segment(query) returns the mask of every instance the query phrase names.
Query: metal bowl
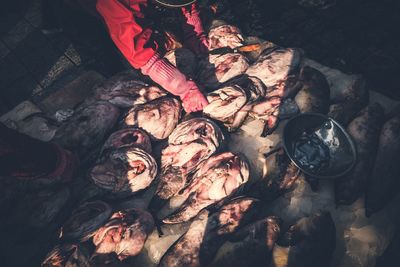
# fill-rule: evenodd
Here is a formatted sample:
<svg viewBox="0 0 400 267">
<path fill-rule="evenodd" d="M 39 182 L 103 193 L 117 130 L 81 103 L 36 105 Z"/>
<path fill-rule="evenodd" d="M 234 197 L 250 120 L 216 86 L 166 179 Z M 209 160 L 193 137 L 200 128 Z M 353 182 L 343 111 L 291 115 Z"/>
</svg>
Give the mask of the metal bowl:
<svg viewBox="0 0 400 267">
<path fill-rule="evenodd" d="M 340 124 L 331 118 L 322 114 L 314 113 L 305 113 L 296 116 L 289 120 L 285 126 L 283 132 L 283 145 L 286 152 L 290 158 L 299 169 L 305 173 L 313 177 L 322 179 L 327 178 L 334 178 L 342 176 L 348 172 L 353 168 L 356 161 L 356 151 L 355 146 L 350 136 Z"/>
</svg>

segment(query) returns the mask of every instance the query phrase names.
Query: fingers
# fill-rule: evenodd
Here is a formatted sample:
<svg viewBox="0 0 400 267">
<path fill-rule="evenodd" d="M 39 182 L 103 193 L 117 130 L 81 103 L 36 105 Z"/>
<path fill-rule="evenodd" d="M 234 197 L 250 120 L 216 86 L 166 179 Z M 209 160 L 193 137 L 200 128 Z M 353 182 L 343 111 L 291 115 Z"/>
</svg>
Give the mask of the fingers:
<svg viewBox="0 0 400 267">
<path fill-rule="evenodd" d="M 202 111 L 203 109 L 207 104 L 202 103 L 197 101 L 192 101 L 194 102 L 187 103 L 183 103 L 183 107 L 186 112 L 189 113 L 193 112 Z"/>
<path fill-rule="evenodd" d="M 208 105 L 208 102 L 204 95 L 199 91 L 198 90 L 194 90 L 190 95 L 187 95 L 183 101 L 183 106 L 186 112 L 188 113 L 193 112 L 202 111 L 204 107 Z"/>
</svg>

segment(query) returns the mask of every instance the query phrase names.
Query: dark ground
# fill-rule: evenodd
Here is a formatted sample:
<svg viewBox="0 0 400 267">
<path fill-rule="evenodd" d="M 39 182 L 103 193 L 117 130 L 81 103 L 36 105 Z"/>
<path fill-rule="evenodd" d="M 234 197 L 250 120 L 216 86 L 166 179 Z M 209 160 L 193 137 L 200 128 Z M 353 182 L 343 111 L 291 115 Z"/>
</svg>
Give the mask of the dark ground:
<svg viewBox="0 0 400 267">
<path fill-rule="evenodd" d="M 288 47 L 299 47 L 305 50 L 307 56 L 321 63 L 349 73 L 361 73 L 370 83 L 372 89 L 394 97 L 400 100 L 400 88 L 397 81 L 397 76 L 400 69 L 400 43 L 399 32 L 400 18 L 399 13 L 400 2 L 395 0 L 337 0 L 336 5 L 324 10 L 313 9 L 301 7 L 293 0 L 269 1 L 254 0 L 252 4 L 245 5 L 248 1 L 231 1 L 236 10 L 235 14 L 245 25 L 250 17 L 255 17 L 251 21 L 257 20 L 261 21 L 241 28 L 251 33 L 252 29 L 257 28 L 256 31 L 262 32 L 262 36 L 266 39 Z M 259 12 L 252 12 L 248 10 L 254 10 Z"/>
<path fill-rule="evenodd" d="M 400 2 L 395 0 L 339 0 L 330 8 L 323 10 L 298 6 L 296 0 L 267 1 L 263 0 L 248 0 L 242 1 L 226 0 L 227 6 L 232 9 L 235 20 L 246 34 L 257 35 L 283 46 L 292 47 L 299 47 L 305 50 L 307 56 L 322 63 L 349 73 L 362 73 L 373 89 L 400 100 L 400 89 L 397 82 L 397 75 L 400 68 L 400 41 L 398 28 L 400 24 L 399 8 Z M 42 22 L 40 0 L 14 0 L 2 5 L 0 12 L 0 114 L 9 110 L 22 101 L 32 97 L 37 98 L 56 88 L 56 81 L 86 70 L 95 70 L 107 77 L 124 68 L 115 49 L 98 21 L 76 10 L 64 9 L 63 21 L 65 29 L 64 33 L 46 36 L 39 31 Z"/>
</svg>

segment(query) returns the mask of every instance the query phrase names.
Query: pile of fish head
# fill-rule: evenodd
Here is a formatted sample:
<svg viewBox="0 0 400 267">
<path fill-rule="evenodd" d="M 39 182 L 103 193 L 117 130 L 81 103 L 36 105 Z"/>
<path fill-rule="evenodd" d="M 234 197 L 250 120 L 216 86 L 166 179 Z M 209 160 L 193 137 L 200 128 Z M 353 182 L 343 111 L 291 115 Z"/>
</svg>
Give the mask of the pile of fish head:
<svg viewBox="0 0 400 267">
<path fill-rule="evenodd" d="M 299 85 L 298 84 L 297 73 L 302 57 L 302 52 L 297 49 L 287 48 L 287 49 L 278 47 L 270 44 L 260 55 L 254 63 L 247 68 L 246 75 L 257 78 L 262 81 L 267 90 L 263 95 L 264 97 L 258 98 L 252 106 L 248 113 L 250 117 L 261 120 L 265 122 L 265 128 L 262 134 L 263 137 L 273 132 L 277 127 L 281 109 L 280 108 L 284 99 L 297 93 Z"/>
<path fill-rule="evenodd" d="M 108 79 L 95 88 L 95 93 L 94 98 L 97 100 L 102 100 L 107 101 L 112 104 L 118 107 L 123 108 L 129 108 L 135 105 L 140 104 L 144 104 L 153 100 L 161 97 L 167 94 L 164 90 L 156 86 L 148 84 L 142 81 L 138 80 L 138 77 L 131 72 L 127 71 L 118 74 Z"/>
<path fill-rule="evenodd" d="M 224 123 L 230 133 L 231 132 L 236 131 L 244 122 L 248 116 L 252 111 L 254 106 L 262 103 L 265 98 L 266 93 L 266 89 L 261 80 L 255 77 L 251 77 L 243 76 L 243 78 L 236 79 L 236 80 L 232 82 L 242 87 L 246 93 L 247 101 L 245 105 L 235 114 L 233 118 L 231 118 L 229 122 Z"/>
<path fill-rule="evenodd" d="M 217 88 L 227 81 L 233 78 L 241 75 L 245 73 L 249 66 L 248 59 L 243 55 L 239 53 L 226 53 L 228 54 L 216 55 L 211 55 L 207 58 L 200 61 L 199 66 L 199 71 L 197 79 L 207 88 L 211 89 L 215 89 Z"/>
<path fill-rule="evenodd" d="M 57 131 L 53 140 L 55 142 L 66 148 L 82 153 L 85 153 L 103 141 L 106 135 L 116 123 L 120 114 L 119 109 L 108 102 L 100 101 L 87 106 L 82 106 L 75 111 L 72 117 L 61 126 Z"/>
<path fill-rule="evenodd" d="M 105 157 L 100 158 L 90 172 L 90 176 L 96 185 L 115 194 L 121 194 L 121 195 L 134 193 L 147 188 L 155 178 L 157 174 L 157 164 L 154 158 L 148 153 L 142 149 L 134 147 L 122 147 L 112 151 Z"/>
<path fill-rule="evenodd" d="M 380 133 L 385 119 L 383 109 L 379 104 L 375 103 L 363 109 L 355 119 L 348 125 L 347 130 L 355 144 L 357 155 L 357 161 L 352 171 L 348 174 L 335 180 L 335 196 L 336 204 L 350 205 L 360 197 L 364 193 L 376 159 Z"/>
<path fill-rule="evenodd" d="M 256 210 L 258 200 L 252 198 L 242 197 L 230 201 L 221 206 L 216 212 L 212 213 L 207 210 L 202 210 L 191 224 L 188 230 L 176 243 L 171 246 L 161 259 L 159 266 L 207 266 L 213 258 L 221 245 L 236 231 L 254 217 Z"/>
<path fill-rule="evenodd" d="M 131 126 L 135 126 L 140 128 L 144 130 L 149 134 L 152 139 L 157 140 L 161 140 L 166 138 L 170 135 L 177 125 L 181 114 L 181 106 L 180 102 L 176 99 L 171 97 L 163 97 L 150 102 L 146 104 L 138 105 L 135 106 L 129 110 L 124 119 L 124 125 Z"/>
<path fill-rule="evenodd" d="M 238 266 L 236 267 L 245 266 L 269 266 L 272 250 L 280 233 L 280 222 L 279 218 L 272 216 L 252 223 L 244 227 L 234 234 L 229 240 L 231 242 L 229 246 L 221 247 L 216 257 L 210 266 L 214 267 L 221 266 Z"/>
<path fill-rule="evenodd" d="M 210 104 L 204 108 L 204 114 L 212 118 L 223 122 L 229 132 L 234 131 L 240 127 L 246 118 L 253 105 L 265 97 L 266 89 L 261 80 L 255 77 L 242 76 L 232 80 L 222 87 L 208 94 L 207 98 Z"/>
<path fill-rule="evenodd" d="M 88 202 L 81 205 L 75 210 L 73 212 L 69 219 L 65 222 L 61 229 L 60 238 L 67 241 L 79 241 L 83 242 L 89 240 L 94 234 L 97 229 L 103 225 L 106 220 L 110 217 L 112 213 L 111 208 L 107 203 L 100 201 L 95 201 L 91 202 Z"/>
<path fill-rule="evenodd" d="M 151 214 L 145 211 L 137 209 L 131 209 L 114 213 L 111 217 L 105 224 L 105 225 L 98 229 L 93 237 L 93 243 L 96 247 L 95 252 L 101 254 L 116 253 L 119 259 L 122 260 L 128 257 L 135 256 L 140 253 L 148 236 L 152 231 L 154 227 L 154 222 Z"/>
<path fill-rule="evenodd" d="M 177 48 L 179 49 L 172 50 L 168 52 L 167 53 L 164 57 L 173 65 L 184 74 L 188 77 L 195 77 L 195 75 L 197 71 L 197 58 L 195 54 L 188 49 L 184 48 Z"/>
<path fill-rule="evenodd" d="M 207 95 L 207 99 L 209 103 L 203 110 L 204 114 L 216 120 L 224 122 L 228 122 L 234 117 L 236 113 L 240 111 L 243 106 L 247 103 L 247 98 L 246 93 L 240 86 L 236 85 L 228 85 L 216 90 L 212 92 Z"/>
<path fill-rule="evenodd" d="M 264 123 L 264 128 L 261 136 L 264 137 L 272 133 L 277 127 L 279 122 L 281 107 L 283 102 L 281 97 L 268 97 L 254 104 L 248 114 L 252 118 L 263 121 Z"/>
<path fill-rule="evenodd" d="M 400 163 L 395 159 L 399 157 L 400 149 L 400 108 L 391 119 L 390 117 L 384 124 L 379 139 L 379 144 L 376 159 L 366 192 L 365 201 L 366 216 L 368 217 L 384 208 L 399 192 L 400 182 L 399 183 L 400 171 Z"/>
<path fill-rule="evenodd" d="M 213 50 L 217 48 L 221 48 L 226 47 L 235 48 L 244 45 L 244 38 L 240 30 L 236 26 L 232 25 L 224 24 L 226 25 L 222 25 L 214 27 L 210 30 L 208 36 L 209 46 L 209 50 Z"/>
<path fill-rule="evenodd" d="M 298 113 L 299 108 L 297 106 L 295 102 L 289 98 L 292 97 L 297 93 L 301 85 L 298 80 L 298 74 L 294 69 L 294 73 L 290 73 L 283 79 L 278 81 L 272 86 L 267 87 L 265 93 L 259 95 L 254 102 L 249 112 L 250 117 L 260 120 L 265 121 L 267 124 L 268 128 L 272 130 L 276 128 L 278 120 L 278 118 L 286 118 Z M 251 77 L 253 80 L 257 77 Z M 261 81 L 262 85 L 264 83 Z M 259 78 L 256 79 L 260 80 Z"/>
<path fill-rule="evenodd" d="M 278 241 L 279 245 L 274 246 L 271 266 L 278 267 L 303 266 L 317 267 L 322 266 L 329 266 L 329 264 L 336 246 L 336 230 L 335 225 L 329 212 L 322 212 L 299 220 L 293 225 L 289 229 Z"/>
<path fill-rule="evenodd" d="M 243 75 L 242 77 L 233 80 L 229 83 L 240 85 L 245 90 L 248 97 L 248 102 L 250 103 L 254 103 L 261 100 L 262 99 L 267 96 L 267 89 L 259 78 L 252 76 Z"/>
<path fill-rule="evenodd" d="M 119 130 L 111 134 L 104 144 L 102 148 L 101 154 L 107 153 L 107 151 L 111 151 L 123 147 L 135 147 L 140 148 L 150 154 L 152 150 L 150 138 L 146 132 L 138 128 L 132 127 L 123 129 Z"/>
<path fill-rule="evenodd" d="M 58 245 L 51 250 L 46 256 L 41 265 L 43 267 L 54 267 L 75 266 L 90 266 L 89 262 L 90 260 L 90 255 L 87 249 L 83 245 L 77 244 L 61 244 L 63 245 Z"/>
<path fill-rule="evenodd" d="M 249 76 L 254 76 L 262 80 L 262 81 L 267 88 L 273 88 L 287 80 L 292 73 L 297 70 L 301 62 L 302 57 L 302 53 L 300 50 L 292 48 L 285 48 L 273 47 L 263 51 L 255 63 L 253 64 L 247 69 L 246 74 Z"/>
<path fill-rule="evenodd" d="M 249 180 L 249 167 L 246 159 L 241 155 L 234 154 L 230 152 L 225 152 L 211 157 L 202 163 L 191 178 L 188 185 L 178 194 L 186 200 L 178 210 L 164 219 L 163 223 L 179 223 L 188 221 L 194 217 L 203 209 L 225 198 L 232 196 L 243 185 Z"/>
<path fill-rule="evenodd" d="M 180 123 L 170 136 L 168 140 L 168 146 L 162 151 L 161 162 L 162 171 L 156 192 L 156 196 L 162 199 L 168 199 L 180 191 L 185 186 L 187 177 L 198 165 L 199 163 L 208 158 L 213 154 L 224 144 L 225 138 L 220 129 L 215 123 L 208 119 L 204 118 L 195 118 L 184 122 Z"/>
</svg>

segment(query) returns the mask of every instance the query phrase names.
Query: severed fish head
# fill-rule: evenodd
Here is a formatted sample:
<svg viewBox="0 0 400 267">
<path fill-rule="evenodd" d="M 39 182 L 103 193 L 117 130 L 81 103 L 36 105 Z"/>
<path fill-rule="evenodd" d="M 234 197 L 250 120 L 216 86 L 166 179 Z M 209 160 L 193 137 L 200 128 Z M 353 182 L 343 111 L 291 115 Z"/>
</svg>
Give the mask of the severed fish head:
<svg viewBox="0 0 400 267">
<path fill-rule="evenodd" d="M 140 104 L 144 104 L 160 97 L 164 96 L 168 93 L 160 88 L 156 86 L 138 80 L 138 76 L 131 71 L 125 71 L 114 76 L 108 79 L 95 88 L 95 99 L 107 101 L 116 106 L 122 108 L 129 108 L 135 105 Z"/>
<path fill-rule="evenodd" d="M 240 30 L 236 26 L 230 25 L 221 25 L 216 27 L 215 27 L 210 30 L 208 35 L 209 43 L 209 50 L 212 50 L 218 48 L 226 47 L 235 48 L 244 45 L 244 38 Z"/>
<path fill-rule="evenodd" d="M 247 98 L 246 93 L 240 86 L 236 85 L 228 85 L 209 93 L 207 97 L 209 104 L 204 108 L 203 112 L 208 116 L 214 119 L 224 122 L 228 122 L 247 102 Z"/>
<path fill-rule="evenodd" d="M 209 105 L 204 108 L 204 113 L 210 117 L 223 122 L 230 132 L 234 131 L 242 125 L 252 107 L 262 100 L 266 94 L 266 89 L 261 80 L 255 77 L 241 76 L 230 81 L 223 87 L 208 94 Z"/>
<path fill-rule="evenodd" d="M 75 111 L 73 116 L 58 129 L 53 140 L 55 142 L 66 148 L 83 153 L 87 152 L 102 141 L 106 135 L 116 123 L 120 114 L 119 109 L 108 102 L 100 101 L 87 106 L 82 106 Z"/>
<path fill-rule="evenodd" d="M 204 184 L 204 187 L 198 188 L 202 190 L 199 195 L 204 197 L 207 193 L 209 199 L 216 201 L 220 200 L 230 195 L 249 179 L 249 167 L 246 159 L 243 155 L 226 152 L 211 157 L 207 160 L 203 162 L 193 176 L 190 183 L 187 188 L 183 191 L 182 195 L 186 195 L 188 196 L 193 193 L 193 189 L 198 187 L 197 183 Z"/>
<path fill-rule="evenodd" d="M 189 183 L 182 191 L 179 195 L 184 197 L 186 200 L 178 210 L 163 220 L 164 223 L 178 223 L 190 220 L 198 214 L 203 209 L 225 198 L 232 196 L 242 185 L 248 181 L 249 177 L 249 170 L 247 162 L 241 155 L 237 155 L 230 152 L 226 152 L 211 157 L 203 162 L 194 174 Z"/>
<path fill-rule="evenodd" d="M 266 97 L 267 93 L 267 89 L 259 78 L 251 76 L 244 75 L 242 76 L 237 78 L 230 81 L 229 84 L 235 84 L 239 86 L 244 89 L 247 95 L 249 103 L 253 103 L 258 101 L 263 98 Z"/>
<path fill-rule="evenodd" d="M 219 248 L 226 240 L 233 233 L 240 227 L 247 223 L 252 218 L 255 213 L 256 204 L 257 200 L 249 198 L 241 197 L 224 204 L 217 210 L 213 213 L 205 209 L 202 210 L 191 223 L 188 230 L 176 243 L 171 246 L 161 259 L 159 266 L 207 266 L 213 258 Z"/>
<path fill-rule="evenodd" d="M 96 230 L 111 216 L 111 207 L 107 203 L 100 201 L 95 201 L 91 202 L 88 202 L 81 205 L 75 210 L 73 212 L 69 219 L 65 222 L 61 229 L 60 237 L 64 240 L 77 241 L 84 242 L 91 238 Z"/>
<path fill-rule="evenodd" d="M 140 148 L 149 153 L 152 151 L 150 138 L 146 132 L 140 129 L 133 127 L 122 129 L 112 133 L 103 145 L 101 154 L 106 153 L 104 152 L 109 151 L 123 147 L 135 147 Z"/>
<path fill-rule="evenodd" d="M 150 213 L 137 209 L 128 209 L 130 210 L 119 211 L 113 214 L 106 224 L 97 230 L 93 237 L 93 243 L 96 247 L 96 253 L 101 254 L 116 253 L 119 259 L 122 260 L 128 257 L 135 256 L 140 253 L 149 234 L 153 231 L 154 225 L 154 221 Z"/>
<path fill-rule="evenodd" d="M 238 230 L 241 227 L 249 222 L 253 218 L 257 211 L 256 212 L 259 202 L 257 199 L 248 197 L 239 197 L 232 200 L 220 207 L 219 210 L 211 215 L 209 221 L 210 227 L 210 231 L 215 232 L 219 236 L 231 234 Z"/>
<path fill-rule="evenodd" d="M 178 125 L 169 138 L 169 144 L 162 152 L 161 160 L 162 172 L 159 183 L 157 188 L 156 195 L 162 199 L 168 199 L 180 191 L 184 187 L 188 175 L 197 167 L 199 163 L 208 158 L 220 148 L 224 143 L 225 139 L 220 129 L 215 123 L 208 119 L 204 118 L 193 118 Z"/>
<path fill-rule="evenodd" d="M 273 88 L 279 85 L 284 81 L 288 79 L 288 77 L 293 71 L 297 70 L 301 62 L 302 57 L 302 53 L 300 50 L 291 48 L 277 48 L 265 49 L 256 62 L 247 69 L 246 74 L 250 76 L 254 76 L 262 80 L 264 84 L 268 88 Z"/>
<path fill-rule="evenodd" d="M 206 118 L 194 118 L 180 123 L 172 133 L 168 139 L 168 143 L 174 145 L 187 144 L 196 140 L 201 139 L 207 139 L 211 141 L 216 146 L 214 147 L 218 147 L 223 143 L 225 139 L 220 129 L 213 121 Z"/>
<path fill-rule="evenodd" d="M 209 88 L 214 89 L 221 85 L 225 82 L 233 78 L 241 75 L 245 73 L 249 66 L 248 60 L 244 55 L 237 53 L 227 53 L 229 54 L 217 55 L 211 55 L 206 59 L 202 60 L 199 64 L 200 71 L 198 75 L 198 79 L 205 87 Z"/>
<path fill-rule="evenodd" d="M 90 174 L 91 178 L 97 186 L 117 194 L 132 193 L 142 190 L 148 187 L 155 178 L 157 174 L 157 164 L 154 158 L 145 151 L 139 148 L 131 147 L 122 147 L 109 153 L 108 157 L 101 158 L 92 169 Z"/>
<path fill-rule="evenodd" d="M 176 99 L 171 97 L 162 97 L 164 98 L 157 99 L 146 104 L 138 105 L 130 109 L 124 119 L 124 124 L 130 126 L 135 126 L 140 128 L 144 130 L 149 134 L 152 139 L 157 140 L 161 140 L 166 138 L 170 135 L 177 125 L 180 117 L 181 111 L 181 106 L 180 102 Z"/>
</svg>

